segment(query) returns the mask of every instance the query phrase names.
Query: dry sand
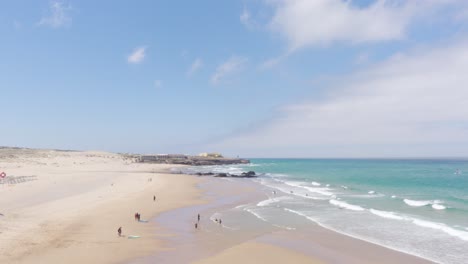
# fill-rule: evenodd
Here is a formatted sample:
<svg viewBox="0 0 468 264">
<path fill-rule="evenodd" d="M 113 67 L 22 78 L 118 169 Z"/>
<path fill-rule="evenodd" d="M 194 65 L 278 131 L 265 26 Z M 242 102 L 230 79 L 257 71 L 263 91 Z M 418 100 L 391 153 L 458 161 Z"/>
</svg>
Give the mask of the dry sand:
<svg viewBox="0 0 468 264">
<path fill-rule="evenodd" d="M 164 248 L 163 240 L 154 238 L 159 234 L 166 235 L 164 230 L 158 230 L 155 224 L 134 221 L 134 213 L 139 212 L 143 219 L 149 219 L 160 212 L 198 202 L 199 192 L 195 185 L 200 180 L 190 176 L 159 173 L 168 169 L 170 165 L 142 164 L 133 163 L 120 155 L 100 152 L 70 152 L 39 150 L 22 150 L 0 149 L 0 170 L 9 174 L 0 188 L 0 263 L 110 263 L 125 262 L 140 256 L 149 255 Z M 121 225 L 124 237 L 118 237 L 117 230 Z M 140 239 L 127 239 L 127 235 L 139 235 Z M 153 195 L 158 199 L 153 203 Z"/>
</svg>

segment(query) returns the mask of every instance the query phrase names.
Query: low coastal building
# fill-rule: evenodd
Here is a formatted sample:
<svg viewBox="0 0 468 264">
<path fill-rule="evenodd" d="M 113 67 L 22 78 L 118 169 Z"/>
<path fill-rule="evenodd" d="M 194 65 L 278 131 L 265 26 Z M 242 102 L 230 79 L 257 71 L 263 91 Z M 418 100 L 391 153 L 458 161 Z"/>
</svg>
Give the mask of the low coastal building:
<svg viewBox="0 0 468 264">
<path fill-rule="evenodd" d="M 153 155 L 144 155 L 140 156 L 139 161 L 142 162 L 159 162 L 167 160 L 180 159 L 188 159 L 188 157 L 187 155 L 179 154 L 157 154 Z"/>
<path fill-rule="evenodd" d="M 199 155 L 200 157 L 215 158 L 223 158 L 223 156 L 219 153 L 200 153 Z"/>
</svg>

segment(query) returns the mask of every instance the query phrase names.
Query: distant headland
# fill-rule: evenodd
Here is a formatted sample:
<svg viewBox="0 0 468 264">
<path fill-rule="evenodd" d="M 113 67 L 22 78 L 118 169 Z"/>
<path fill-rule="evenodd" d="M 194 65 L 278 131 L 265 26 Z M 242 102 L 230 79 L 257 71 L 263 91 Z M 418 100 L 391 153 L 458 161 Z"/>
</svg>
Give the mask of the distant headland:
<svg viewBox="0 0 468 264">
<path fill-rule="evenodd" d="M 218 153 L 202 153 L 195 156 L 190 155 L 178 154 L 164 154 L 142 155 L 136 155 L 135 157 L 137 162 L 148 163 L 173 164 L 179 164 L 197 166 L 217 165 L 238 164 L 247 164 L 251 162 L 247 159 L 235 158 L 227 158 Z"/>
</svg>

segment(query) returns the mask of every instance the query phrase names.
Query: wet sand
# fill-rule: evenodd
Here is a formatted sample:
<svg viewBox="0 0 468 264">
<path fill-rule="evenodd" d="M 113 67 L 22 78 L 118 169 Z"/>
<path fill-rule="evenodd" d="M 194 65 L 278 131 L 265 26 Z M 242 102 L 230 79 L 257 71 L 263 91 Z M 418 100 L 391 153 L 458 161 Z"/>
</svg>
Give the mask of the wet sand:
<svg viewBox="0 0 468 264">
<path fill-rule="evenodd" d="M 156 222 L 165 229 L 176 235 L 166 241 L 172 250 L 132 262 L 136 264 L 158 263 L 283 263 L 288 259 L 294 263 L 433 263 L 427 260 L 334 232 L 309 222 L 305 222 L 300 216 L 292 220 L 297 228 L 289 230 L 282 226 L 274 226 L 242 210 L 245 204 L 254 204 L 265 199 L 265 194 L 253 187 L 251 183 L 242 179 L 235 180 L 214 178 L 204 178 L 205 180 L 198 184 L 207 203 L 177 209 L 161 214 L 156 218 Z M 194 230 L 191 224 L 195 219 L 196 213 L 201 213 L 200 229 Z M 221 225 L 214 220 L 222 216 L 223 224 Z M 235 214 L 229 214 L 234 208 L 238 208 Z"/>
</svg>

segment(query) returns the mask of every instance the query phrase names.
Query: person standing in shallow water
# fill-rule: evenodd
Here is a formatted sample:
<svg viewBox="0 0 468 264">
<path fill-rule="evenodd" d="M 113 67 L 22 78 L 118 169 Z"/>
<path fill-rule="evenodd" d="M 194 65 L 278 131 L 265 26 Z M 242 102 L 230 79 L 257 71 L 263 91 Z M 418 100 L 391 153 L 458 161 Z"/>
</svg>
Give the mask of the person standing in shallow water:
<svg viewBox="0 0 468 264">
<path fill-rule="evenodd" d="M 198 214 L 198 223 L 200 220 L 200 214 Z"/>
<path fill-rule="evenodd" d="M 122 227 L 119 227 L 118 230 L 118 236 L 121 237 L 122 231 Z"/>
<path fill-rule="evenodd" d="M 198 229 L 198 223 L 195 223 L 195 229 Z"/>
</svg>

